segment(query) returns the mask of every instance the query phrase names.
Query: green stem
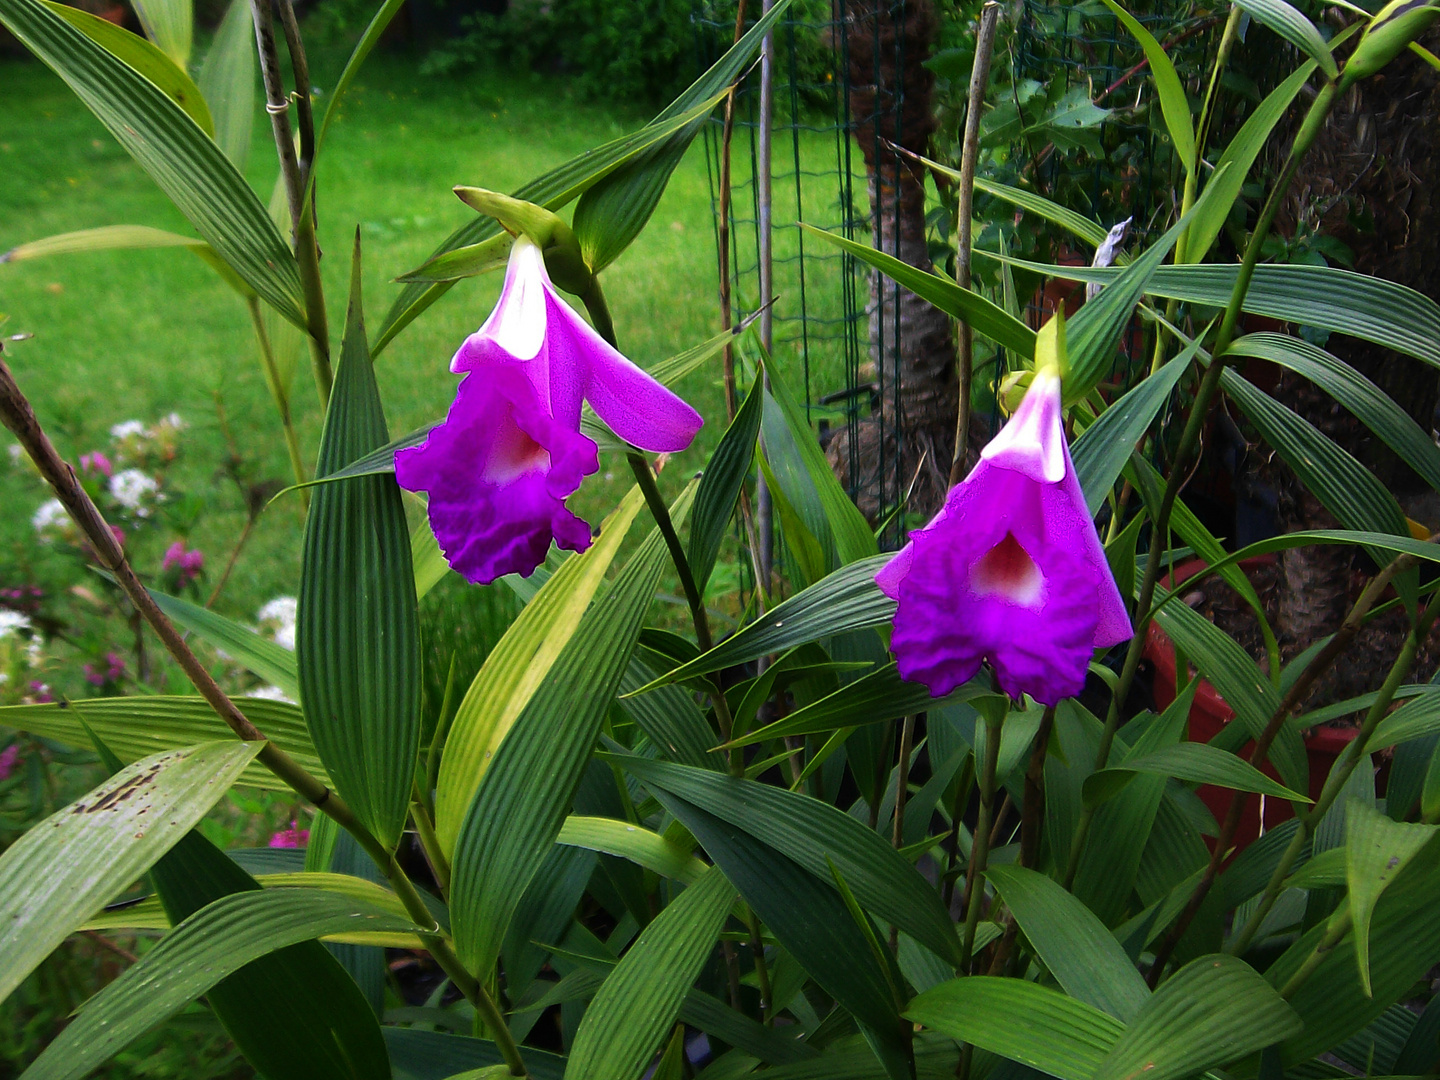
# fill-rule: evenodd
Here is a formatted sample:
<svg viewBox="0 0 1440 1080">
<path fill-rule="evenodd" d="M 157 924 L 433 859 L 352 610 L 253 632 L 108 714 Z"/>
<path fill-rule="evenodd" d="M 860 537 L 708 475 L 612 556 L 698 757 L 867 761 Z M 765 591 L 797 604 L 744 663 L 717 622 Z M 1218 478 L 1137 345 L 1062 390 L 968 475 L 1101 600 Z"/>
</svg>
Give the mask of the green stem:
<svg viewBox="0 0 1440 1080">
<path fill-rule="evenodd" d="M 1440 609 L 1440 601 L 1433 601 L 1416 620 L 1356 736 L 1337 760 L 1326 780 L 1319 798 L 1309 810 L 1298 816 L 1298 827 L 1275 869 L 1256 909 L 1225 950 L 1239 956 L 1248 948 L 1281 893 L 1284 882 L 1314 831 L 1345 787 L 1368 747 L 1368 743 L 1389 709 L 1395 693 L 1409 674 L 1421 644 L 1428 636 Z"/>
<path fill-rule="evenodd" d="M 773 990 L 764 953 L 764 943 L 758 918 L 751 911 L 748 926 L 750 937 L 750 942 L 761 1000 L 762 1018 L 765 1026 L 774 1027 L 774 1005 Z"/>
<path fill-rule="evenodd" d="M 438 784 L 438 777 L 443 751 L 449 728 L 454 716 L 453 701 L 456 672 L 456 654 L 452 653 L 447 675 L 447 679 L 435 728 L 426 758 L 426 776 L 424 789 L 421 793 L 421 802 L 433 818 L 434 812 L 434 793 Z"/>
<path fill-rule="evenodd" d="M 439 842 L 431 816 L 424 803 L 417 797 L 412 806 L 412 818 L 415 824 L 418 838 L 442 896 L 448 902 L 450 878 L 450 867 Z"/>
<path fill-rule="evenodd" d="M 1337 946 L 1353 926 L 1353 918 L 1348 903 L 1332 915 L 1325 934 L 1299 968 L 1286 982 L 1279 992 L 1282 998 L 1289 1000 L 1312 975 Z"/>
<path fill-rule="evenodd" d="M 1094 767 L 1097 771 L 1106 766 L 1119 722 L 1119 714 L 1139 666 L 1151 618 L 1151 606 L 1161 567 L 1161 539 L 1167 535 L 1171 513 L 1186 476 L 1186 467 L 1197 446 L 1218 390 L 1226 361 L 1225 354 L 1231 344 L 1260 254 L 1298 167 L 1320 133 L 1335 98 L 1336 84 L 1330 81 L 1321 88 L 1296 137 L 1279 178 L 1273 186 L 1250 238 L 1211 353 L 1212 360 L 1202 379 L 1175 454 L 1175 458 L 1160 505 L 1152 523 L 1150 552 L 1136 605 L 1137 621 L 1115 692 L 1112 696 Z M 1072 841 L 1065 877 L 1066 888 L 1073 884 L 1095 809 L 1083 810 Z"/>
<path fill-rule="evenodd" d="M 247 305 L 257 339 L 262 363 L 281 421 L 294 477 L 297 484 L 304 485 L 308 479 L 300 449 L 297 433 L 293 424 L 289 401 L 282 382 L 271 342 L 260 310 L 258 297 L 247 297 Z M 300 492 L 304 505 L 308 510 L 310 489 L 301 487 Z"/>
<path fill-rule="evenodd" d="M 328 408 L 333 382 L 325 304 L 319 264 L 319 253 L 313 220 L 308 214 L 301 217 L 296 228 L 296 255 L 305 303 L 313 372 L 322 409 Z"/>
<path fill-rule="evenodd" d="M 973 948 L 984 896 L 983 874 L 987 864 L 991 833 L 1001 728 L 1001 722 L 991 722 L 987 718 L 985 755 L 980 778 L 980 803 L 977 824 L 973 835 L 966 890 L 967 909 L 961 944 L 961 970 L 968 975 L 972 971 Z"/>
</svg>

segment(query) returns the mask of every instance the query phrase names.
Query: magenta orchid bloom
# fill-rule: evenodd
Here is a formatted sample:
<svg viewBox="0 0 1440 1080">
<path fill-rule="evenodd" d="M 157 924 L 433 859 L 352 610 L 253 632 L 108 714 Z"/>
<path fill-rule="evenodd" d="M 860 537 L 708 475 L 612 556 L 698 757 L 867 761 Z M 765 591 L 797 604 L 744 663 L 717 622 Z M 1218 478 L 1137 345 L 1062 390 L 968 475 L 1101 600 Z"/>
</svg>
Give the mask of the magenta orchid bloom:
<svg viewBox="0 0 1440 1080">
<path fill-rule="evenodd" d="M 500 300 L 482 327 L 459 347 L 450 369 L 464 375 L 445 421 L 433 429 L 420 447 L 396 452 L 396 480 L 407 490 L 428 492 L 430 524 L 451 567 L 473 582 L 484 584 L 510 572 L 528 576 L 544 559 L 552 540 L 565 549 L 584 552 L 591 542 L 591 528 L 564 505 L 584 477 L 598 470 L 598 446 L 580 431 L 581 404 L 585 399 L 620 438 L 648 452 L 676 452 L 686 448 L 704 422 L 695 410 L 616 351 L 560 297 L 549 279 L 540 248 L 523 236 L 514 243 Z"/>
<path fill-rule="evenodd" d="M 1053 368 L 1039 372 L 1013 418 L 983 450 L 980 462 L 966 479 L 949 492 L 944 508 L 875 577 L 883 593 L 898 601 L 892 644 L 902 678 L 922 683 L 939 698 L 975 676 L 983 660 L 990 663 L 1001 688 L 1014 699 L 1025 693 L 1046 706 L 1081 692 L 1093 651 L 1130 639 L 1133 630 L 1091 518 L 1066 445 L 1061 419 L 1061 381 Z"/>
</svg>

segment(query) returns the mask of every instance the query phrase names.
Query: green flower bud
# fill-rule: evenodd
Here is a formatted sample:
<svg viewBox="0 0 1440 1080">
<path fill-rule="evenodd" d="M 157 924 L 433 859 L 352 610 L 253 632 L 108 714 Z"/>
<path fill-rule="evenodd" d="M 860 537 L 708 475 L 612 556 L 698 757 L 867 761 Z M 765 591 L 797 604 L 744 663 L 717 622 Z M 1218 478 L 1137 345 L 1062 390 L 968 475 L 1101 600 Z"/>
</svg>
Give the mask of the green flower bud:
<svg viewBox="0 0 1440 1080">
<path fill-rule="evenodd" d="M 1440 18 L 1440 6 L 1428 0 L 1391 0 L 1370 22 L 1343 70 L 1339 86 L 1342 91 L 1358 80 L 1378 73 Z"/>
<path fill-rule="evenodd" d="M 561 289 L 576 295 L 584 295 L 590 290 L 593 278 L 573 231 L 560 217 L 544 207 L 485 189 L 457 185 L 454 189 L 456 195 L 471 208 L 498 221 L 511 236 L 525 235 L 541 249 L 550 279 Z"/>
</svg>

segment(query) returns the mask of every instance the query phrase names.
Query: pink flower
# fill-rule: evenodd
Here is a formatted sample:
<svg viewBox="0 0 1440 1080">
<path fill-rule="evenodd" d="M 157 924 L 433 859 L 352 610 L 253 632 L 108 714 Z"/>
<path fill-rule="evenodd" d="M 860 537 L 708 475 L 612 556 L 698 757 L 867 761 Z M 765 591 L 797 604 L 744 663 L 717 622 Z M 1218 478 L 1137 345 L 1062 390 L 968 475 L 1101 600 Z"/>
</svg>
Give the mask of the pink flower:
<svg viewBox="0 0 1440 1080">
<path fill-rule="evenodd" d="M 40 704 L 53 703 L 54 699 L 52 694 L 48 685 L 38 680 L 32 680 L 30 683 L 31 695 L 34 702 Z"/>
<path fill-rule="evenodd" d="M 1039 371 L 1016 414 L 986 448 L 973 472 L 949 493 L 944 508 L 875 577 L 880 589 L 898 601 L 891 647 L 903 678 L 925 684 L 934 696 L 943 696 L 973 677 L 984 660 L 989 662 L 1002 689 L 1015 699 L 1026 693 L 1045 706 L 1081 692 L 1092 653 L 1129 639 L 1133 632 L 1076 477 L 1061 423 L 1061 381 L 1054 368 Z"/>
<path fill-rule="evenodd" d="M 109 527 L 118 545 L 123 548 L 125 543 L 126 535 L 123 529 L 117 525 L 111 524 Z"/>
<path fill-rule="evenodd" d="M 450 565 L 474 583 L 487 583 L 510 572 L 528 576 L 546 555 L 552 540 L 564 548 L 582 552 L 590 545 L 590 527 L 565 506 L 565 501 L 598 466 L 598 446 L 580 431 L 581 404 L 585 399 L 622 439 L 650 452 L 676 452 L 688 446 L 703 422 L 695 410 L 616 351 L 565 303 L 550 282 L 539 247 L 522 236 L 513 246 L 501 299 L 483 326 L 463 343 L 452 361 L 451 371 L 465 373 L 445 422 L 432 429 L 423 446 L 396 452 L 396 477 L 402 488 L 429 493 L 429 521 Z"/>
<path fill-rule="evenodd" d="M 124 658 L 115 652 L 111 651 L 104 654 L 105 665 L 103 669 L 95 664 L 86 663 L 83 668 L 85 680 L 92 685 L 99 687 L 116 682 L 124 676 L 126 668 Z"/>
<path fill-rule="evenodd" d="M 183 540 L 176 540 L 167 548 L 162 560 L 162 569 L 167 572 L 174 570 L 183 585 L 197 578 L 203 568 L 204 556 L 198 549 L 186 550 Z"/>
<path fill-rule="evenodd" d="M 272 848 L 299 848 L 308 846 L 309 830 L 297 828 L 297 823 L 292 819 L 291 828 L 276 832 L 270 839 L 268 846 Z"/>
<path fill-rule="evenodd" d="M 19 744 L 13 744 L 0 753 L 0 781 L 8 779 L 11 775 L 17 763 L 19 756 Z"/>
<path fill-rule="evenodd" d="M 113 474 L 113 465 L 105 454 L 99 451 L 95 451 L 81 456 L 80 461 L 82 470 L 98 473 L 109 479 Z"/>
</svg>

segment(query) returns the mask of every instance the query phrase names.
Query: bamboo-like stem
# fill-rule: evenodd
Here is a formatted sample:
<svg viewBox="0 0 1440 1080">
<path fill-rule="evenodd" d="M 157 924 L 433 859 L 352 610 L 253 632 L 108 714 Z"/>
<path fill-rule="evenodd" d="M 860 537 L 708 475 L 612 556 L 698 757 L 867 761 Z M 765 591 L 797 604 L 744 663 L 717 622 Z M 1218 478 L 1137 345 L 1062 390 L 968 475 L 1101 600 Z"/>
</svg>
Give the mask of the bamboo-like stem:
<svg viewBox="0 0 1440 1080">
<path fill-rule="evenodd" d="M 438 782 L 438 776 L 443 750 L 454 713 L 454 699 L 456 668 L 456 655 L 452 652 L 444 691 L 434 733 L 426 757 L 425 783 L 421 795 L 422 803 L 433 818 L 434 810 L 434 795 Z"/>
<path fill-rule="evenodd" d="M 751 911 L 748 923 L 753 960 L 761 999 L 762 1020 L 765 1026 L 774 1027 L 774 1004 L 773 989 L 764 953 L 764 944 L 759 920 Z"/>
<path fill-rule="evenodd" d="M 1024 783 L 1024 800 L 1022 808 L 1020 866 L 1032 869 L 1038 867 L 1041 833 L 1045 809 L 1044 794 L 1044 767 L 1054 726 L 1055 706 L 1047 706 L 1043 712 L 1040 726 L 1033 741 Z"/>
<path fill-rule="evenodd" d="M 1197 446 L 1217 392 L 1226 362 L 1225 354 L 1231 344 L 1260 253 L 1300 162 L 1317 139 L 1335 98 L 1336 84 L 1330 81 L 1321 88 L 1296 137 L 1279 178 L 1273 186 L 1250 238 L 1212 350 L 1211 362 L 1202 379 L 1175 454 L 1174 463 L 1151 528 L 1152 543 L 1135 609 L 1138 616 L 1121 675 L 1110 703 L 1094 766 L 1097 770 L 1106 767 L 1119 721 L 1119 714 L 1139 666 L 1152 615 L 1151 608 L 1159 576 L 1163 538 L 1167 535 L 1171 513 L 1187 475 L 1186 467 Z M 1095 808 L 1088 808 L 1081 814 L 1072 843 L 1064 883 L 1067 888 L 1073 883 Z"/>
<path fill-rule="evenodd" d="M 282 384 L 278 366 L 268 332 L 265 327 L 258 298 L 252 296 L 247 299 L 247 304 L 256 336 L 262 363 L 281 421 L 293 474 L 297 485 L 304 485 L 308 478 L 300 448 L 297 431 L 294 426 L 288 397 Z M 308 510 L 310 495 L 308 487 L 301 487 L 300 492 L 304 506 Z"/>
<path fill-rule="evenodd" d="M 1292 997 L 1343 939 L 1353 926 L 1353 919 L 1350 906 L 1346 903 L 1331 916 L 1326 932 L 1300 967 L 1286 982 L 1279 992 L 1280 996 L 1287 1000 Z"/>
<path fill-rule="evenodd" d="M 1258 769 L 1266 762 L 1274 741 L 1296 707 L 1305 699 L 1316 680 L 1332 666 L 1365 624 L 1366 615 L 1387 589 L 1394 576 L 1418 563 L 1416 556 L 1404 555 L 1394 560 L 1373 577 L 1351 609 L 1341 627 L 1307 665 L 1286 694 L 1256 741 L 1249 757 L 1250 763 Z M 1148 978 L 1151 989 L 1157 986 L 1166 963 L 1198 912 L 1213 885 L 1239 825 L 1249 798 L 1249 792 L 1235 791 L 1206 868 L 1181 914 L 1157 950 Z"/>
<path fill-rule="evenodd" d="M 973 948 L 985 891 L 983 875 L 988 858 L 1001 728 L 1000 722 L 992 723 L 987 720 L 985 732 L 986 740 L 984 761 L 980 777 L 980 803 L 976 828 L 973 835 L 971 853 L 967 871 L 966 914 L 961 944 L 961 971 L 966 974 L 971 973 L 973 961 Z"/>
<path fill-rule="evenodd" d="M 904 846 L 904 825 L 915 722 L 915 715 L 910 715 L 903 718 L 901 730 L 895 806 L 893 821 L 892 838 L 893 846 L 898 849 Z"/>
<path fill-rule="evenodd" d="M 1371 738 L 1388 711 L 1394 695 L 1410 671 L 1421 644 L 1428 636 L 1440 609 L 1440 600 L 1432 600 L 1429 606 L 1418 616 L 1355 738 L 1336 761 L 1314 805 L 1297 817 L 1299 824 L 1290 844 L 1282 855 L 1254 912 L 1225 949 L 1233 955 L 1241 955 L 1248 947 L 1282 891 L 1283 883 L 1313 832 L 1338 797 L 1366 751 Z"/>
<path fill-rule="evenodd" d="M 421 897 L 390 851 L 359 821 L 343 799 L 262 734 L 221 689 L 141 583 L 103 516 L 80 484 L 72 468 L 60 458 L 4 360 L 0 358 L 0 421 L 13 433 L 86 538 L 100 565 L 109 572 L 211 708 L 242 741 L 265 743 L 255 758 L 294 791 L 353 835 L 378 866 L 416 924 L 437 931 L 420 935 L 431 955 L 481 1013 L 493 1013 L 502 1020 L 495 1039 L 515 1075 L 524 1075 L 523 1061 L 494 1004 L 453 953 Z"/>
<path fill-rule="evenodd" d="M 411 815 L 416 827 L 417 836 L 443 898 L 448 900 L 451 872 L 449 863 L 438 840 L 433 821 L 424 802 L 418 796 L 412 803 Z"/>
<path fill-rule="evenodd" d="M 301 283 L 312 356 L 312 364 L 322 409 L 328 406 L 333 377 L 329 354 L 329 340 L 313 215 L 303 212 L 306 187 L 305 178 L 297 158 L 289 120 L 289 105 L 278 63 L 278 52 L 269 0 L 251 0 L 262 77 L 266 93 L 266 110 L 271 119 L 292 222 L 294 247 Z"/>
<path fill-rule="evenodd" d="M 307 59 L 294 9 L 291 0 L 273 0 L 280 14 L 282 28 L 291 60 L 299 139 L 298 165 L 302 189 L 302 193 L 309 184 L 316 150 L 316 136 L 313 116 L 312 93 Z"/>
<path fill-rule="evenodd" d="M 1000 8 L 996 0 L 987 0 L 980 13 L 975 53 L 969 87 L 959 184 L 956 235 L 956 283 L 967 291 L 971 285 L 974 175 L 978 158 L 981 114 L 988 80 Z M 949 477 L 950 484 L 955 485 L 964 479 L 971 414 L 971 395 L 973 376 L 973 331 L 967 320 L 958 321 L 957 361 L 959 384 L 955 443 Z"/>
<path fill-rule="evenodd" d="M 737 86 L 732 84 L 726 97 L 720 149 L 719 176 L 719 202 L 717 216 L 718 275 L 721 307 L 722 329 L 730 329 L 733 321 L 730 275 L 730 229 L 732 170 L 731 159 Z M 724 347 L 722 361 L 727 417 L 727 421 L 733 421 L 737 411 L 737 393 L 733 344 L 727 341 Z M 738 43 L 743 35 L 747 0 L 738 0 L 733 42 Z"/>
</svg>

